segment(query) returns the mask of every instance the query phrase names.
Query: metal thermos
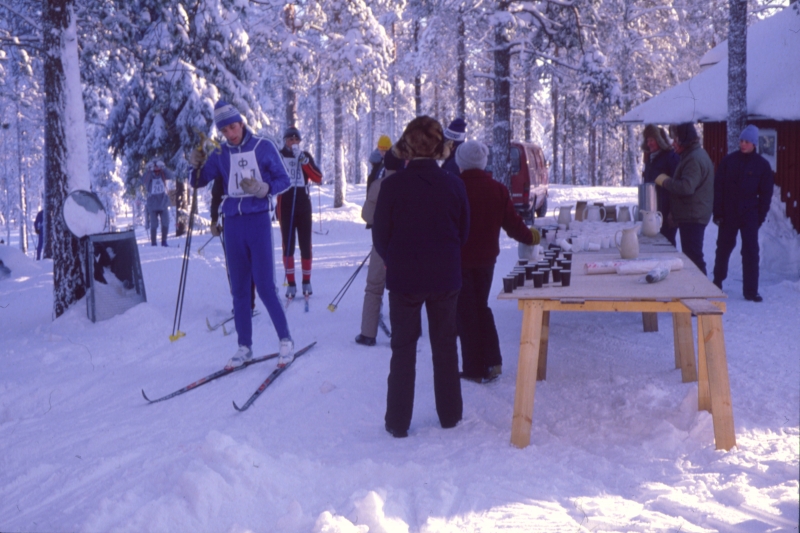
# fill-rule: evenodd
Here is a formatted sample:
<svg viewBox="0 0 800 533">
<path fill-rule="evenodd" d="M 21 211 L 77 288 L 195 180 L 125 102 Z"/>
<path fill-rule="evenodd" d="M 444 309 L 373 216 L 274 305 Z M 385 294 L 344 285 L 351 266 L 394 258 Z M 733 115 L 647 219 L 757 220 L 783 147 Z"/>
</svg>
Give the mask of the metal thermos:
<svg viewBox="0 0 800 533">
<path fill-rule="evenodd" d="M 642 211 L 658 211 L 656 188 L 656 183 L 643 183 L 638 186 L 638 219 L 642 221 Z"/>
</svg>

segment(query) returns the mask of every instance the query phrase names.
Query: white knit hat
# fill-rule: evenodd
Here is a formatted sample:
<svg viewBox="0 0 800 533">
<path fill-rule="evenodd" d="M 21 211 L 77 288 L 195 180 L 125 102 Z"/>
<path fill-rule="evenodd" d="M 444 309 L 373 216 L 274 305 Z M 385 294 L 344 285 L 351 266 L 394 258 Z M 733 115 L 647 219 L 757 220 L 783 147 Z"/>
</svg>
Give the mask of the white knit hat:
<svg viewBox="0 0 800 533">
<path fill-rule="evenodd" d="M 476 169 L 484 170 L 487 164 L 488 160 L 489 151 L 486 145 L 479 141 L 473 140 L 462 143 L 456 150 L 455 161 L 460 170 Z"/>
</svg>

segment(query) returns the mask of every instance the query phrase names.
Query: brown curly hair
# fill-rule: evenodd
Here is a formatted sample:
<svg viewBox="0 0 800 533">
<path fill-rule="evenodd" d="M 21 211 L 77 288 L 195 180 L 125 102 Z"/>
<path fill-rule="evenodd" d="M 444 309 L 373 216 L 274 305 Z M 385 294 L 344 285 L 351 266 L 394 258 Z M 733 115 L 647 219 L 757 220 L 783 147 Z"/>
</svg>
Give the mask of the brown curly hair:
<svg viewBox="0 0 800 533">
<path fill-rule="evenodd" d="M 448 157 L 453 142 L 444 138 L 442 126 L 438 121 L 428 116 L 423 115 L 415 118 L 408 124 L 400 138 L 392 148 L 394 155 L 401 159 L 409 160 L 416 158 L 423 158 L 444 159 Z"/>
</svg>

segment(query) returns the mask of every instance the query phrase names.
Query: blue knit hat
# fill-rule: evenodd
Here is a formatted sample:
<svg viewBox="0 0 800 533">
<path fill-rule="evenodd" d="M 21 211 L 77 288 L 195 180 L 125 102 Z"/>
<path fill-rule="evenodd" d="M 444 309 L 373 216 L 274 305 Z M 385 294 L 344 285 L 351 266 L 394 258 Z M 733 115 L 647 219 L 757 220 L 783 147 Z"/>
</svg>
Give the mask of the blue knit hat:
<svg viewBox="0 0 800 533">
<path fill-rule="evenodd" d="M 455 118 L 450 124 L 444 132 L 444 137 L 457 142 L 466 140 L 466 129 L 467 123 L 461 118 Z"/>
<path fill-rule="evenodd" d="M 745 127 L 740 134 L 739 139 L 741 141 L 746 141 L 756 146 L 758 146 L 759 129 L 756 126 L 751 124 Z"/>
<path fill-rule="evenodd" d="M 243 122 L 243 118 L 235 107 L 224 100 L 219 100 L 215 106 L 214 111 L 214 119 L 217 129 L 220 130 L 226 126 L 236 122 Z"/>
</svg>

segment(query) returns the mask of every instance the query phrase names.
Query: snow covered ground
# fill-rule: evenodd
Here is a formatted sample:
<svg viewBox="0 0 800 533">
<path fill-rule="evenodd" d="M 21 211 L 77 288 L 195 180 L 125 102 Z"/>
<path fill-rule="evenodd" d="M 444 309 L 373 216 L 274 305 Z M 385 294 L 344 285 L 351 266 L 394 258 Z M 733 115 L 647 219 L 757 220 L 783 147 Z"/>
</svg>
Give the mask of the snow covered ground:
<svg viewBox="0 0 800 533">
<path fill-rule="evenodd" d="M 244 413 L 235 412 L 230 401 L 244 402 L 271 370 L 271 362 L 257 365 L 163 403 L 147 405 L 140 389 L 157 398 L 220 368 L 236 349 L 235 337 L 207 331 L 205 319 L 223 317 L 231 308 L 220 245 L 215 239 L 201 256 L 192 252 L 181 327 L 187 336 L 170 343 L 183 247 L 153 248 L 137 229 L 148 302 L 108 320 L 91 324 L 83 301 L 52 322 L 52 264 L 32 261 L 11 247 L 0 247 L 0 257 L 12 270 L 11 277 L 0 281 L 0 531 L 143 531 L 306 532 L 619 531 L 744 532 L 797 531 L 800 430 L 800 360 L 796 336 L 800 330 L 800 240 L 773 214 L 762 232 L 764 253 L 760 305 L 742 300 L 740 255 L 733 252 L 724 324 L 738 447 L 728 452 L 715 451 L 710 414 L 697 411 L 697 384 L 684 384 L 674 367 L 672 321 L 660 314 L 658 333 L 643 333 L 639 314 L 554 313 L 551 320 L 548 380 L 537 385 L 531 446 L 520 451 L 509 444 L 521 316 L 514 303 L 491 300 L 505 357 L 502 378 L 486 386 L 463 382 L 464 420 L 455 429 L 441 430 L 434 409 L 429 342 L 420 341 L 415 409 L 409 439 L 392 439 L 383 428 L 390 341 L 379 332 L 377 347 L 357 346 L 365 271 L 361 273 L 334 313 L 326 308 L 370 249 L 370 237 L 359 217 L 364 187 L 353 187 L 344 208 L 331 209 L 331 190 L 323 191 L 322 226 L 328 235 L 314 235 L 313 295 L 308 314 L 297 301 L 286 311 L 298 347 L 317 340 L 317 346 L 293 365 Z M 551 188 L 550 209 L 581 199 L 636 204 L 635 188 Z M 277 338 L 265 312 L 254 318 L 255 353 L 276 352 Z M 516 261 L 516 244 L 504 235 L 493 292 L 500 292 L 500 276 Z M 705 258 L 713 268 L 716 228 L 711 224 L 706 232 Z M 193 242 L 195 250 L 209 238 L 200 234 Z"/>
</svg>

